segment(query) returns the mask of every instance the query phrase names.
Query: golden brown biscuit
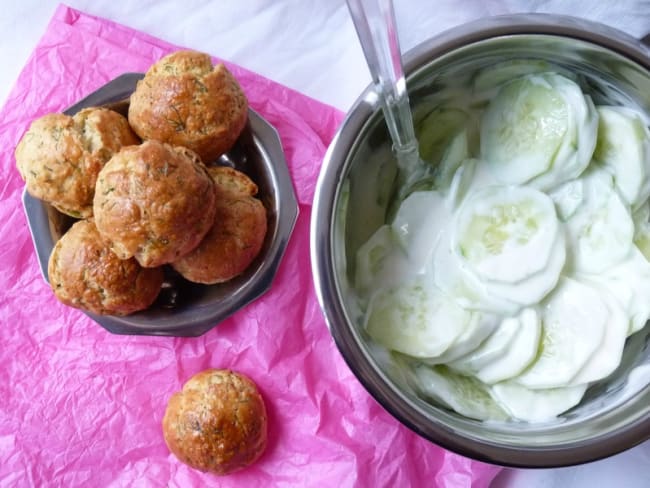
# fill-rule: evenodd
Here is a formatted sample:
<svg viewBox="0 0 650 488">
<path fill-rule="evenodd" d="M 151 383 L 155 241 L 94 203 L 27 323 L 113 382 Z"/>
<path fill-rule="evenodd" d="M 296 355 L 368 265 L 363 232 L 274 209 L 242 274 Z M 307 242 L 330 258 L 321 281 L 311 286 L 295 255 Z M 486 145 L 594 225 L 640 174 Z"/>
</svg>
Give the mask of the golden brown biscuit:
<svg viewBox="0 0 650 488">
<path fill-rule="evenodd" d="M 152 139 L 190 148 L 198 154 L 204 162 L 211 162 L 230 149 L 238 138 L 247 121 L 248 102 L 237 81 L 222 63 L 213 67 L 209 55 L 193 51 L 178 51 L 163 58 L 150 67 L 143 79 L 138 82 L 135 92 L 131 95 L 128 117 L 130 123 L 137 134 L 144 139 Z"/>
<path fill-rule="evenodd" d="M 155 300 L 163 284 L 163 272 L 161 268 L 142 268 L 134 259 L 120 260 L 103 241 L 93 221 L 89 219 L 76 222 L 56 243 L 50 256 L 48 267 L 49 281 L 56 296 L 64 304 L 99 314 L 124 315 L 148 308 Z"/>
<path fill-rule="evenodd" d="M 204 166 L 193 152 L 185 148 L 175 147 L 155 141 L 147 141 L 140 145 L 127 147 L 112 157 L 99 174 L 94 201 L 95 222 L 100 233 L 109 243 L 112 250 L 122 259 L 134 256 L 143 267 L 156 267 L 175 260 L 194 249 L 213 225 L 216 208 L 214 183 Z"/>
<path fill-rule="evenodd" d="M 213 226 L 197 248 L 172 263 L 173 268 L 189 281 L 206 284 L 214 284 L 229 280 L 243 272 L 261 251 L 267 229 L 267 221 L 266 210 L 262 202 L 254 197 L 257 192 L 257 186 L 245 174 L 228 167 L 210 167 L 207 169 L 215 182 L 217 195 L 216 214 Z"/>
<path fill-rule="evenodd" d="M 92 204 L 97 174 L 114 153 L 124 146 L 140 143 L 137 137 L 132 131 L 126 118 L 118 113 L 104 108 L 88 108 L 82 110 L 72 117 L 60 113 L 46 115 L 33 122 L 18 144 L 15 153 L 17 167 L 30 194 L 51 204 L 63 213 L 79 218 L 92 216 Z"/>
<path fill-rule="evenodd" d="M 181 392 L 174 393 L 168 403 L 162 424 L 164 439 L 169 449 L 178 459 L 194 468 L 222 475 L 239 470 L 255 462 L 265 450 L 267 442 L 267 416 L 264 402 L 254 382 L 242 374 L 228 370 L 209 369 L 196 374 L 184 386 Z"/>
</svg>

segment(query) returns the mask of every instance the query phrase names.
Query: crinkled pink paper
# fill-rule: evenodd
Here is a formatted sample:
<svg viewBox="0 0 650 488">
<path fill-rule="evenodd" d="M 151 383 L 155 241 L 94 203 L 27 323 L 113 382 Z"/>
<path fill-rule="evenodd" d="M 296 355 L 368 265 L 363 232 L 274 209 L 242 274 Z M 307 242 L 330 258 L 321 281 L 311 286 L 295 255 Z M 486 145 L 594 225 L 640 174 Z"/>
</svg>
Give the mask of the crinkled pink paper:
<svg viewBox="0 0 650 488">
<path fill-rule="evenodd" d="M 360 385 L 340 356 L 328 332 L 313 289 L 309 253 L 309 222 L 313 192 L 322 157 L 343 115 L 332 108 L 229 63 L 253 106 L 279 130 L 300 202 L 300 217 L 276 280 L 267 294 L 199 338 L 119 336 L 110 334 L 80 312 L 59 304 L 40 275 L 20 200 L 23 184 L 15 168 L 13 149 L 32 119 L 45 113 L 62 110 L 123 72 L 143 71 L 175 46 L 116 24 L 61 6 L 22 72 L 0 116 L 0 290 L 0 486 L 265 486 L 362 487 L 397 486 L 486 487 L 499 469 L 445 451 L 414 434 L 389 415 Z M 167 450 L 160 430 L 167 399 L 193 374 L 208 367 L 227 367 L 242 371 L 258 382 L 269 411 L 269 446 L 262 458 L 251 468 L 223 478 L 201 473 L 182 464 Z"/>
</svg>

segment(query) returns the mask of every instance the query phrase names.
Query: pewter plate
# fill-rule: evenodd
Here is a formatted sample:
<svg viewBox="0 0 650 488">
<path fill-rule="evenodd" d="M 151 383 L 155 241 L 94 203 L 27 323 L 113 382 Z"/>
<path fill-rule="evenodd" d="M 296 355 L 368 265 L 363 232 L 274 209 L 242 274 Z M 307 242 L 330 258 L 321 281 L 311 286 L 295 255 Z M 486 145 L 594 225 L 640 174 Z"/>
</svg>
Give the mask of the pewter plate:
<svg viewBox="0 0 650 488">
<path fill-rule="evenodd" d="M 188 282 L 165 265 L 165 281 L 157 301 L 148 309 L 125 317 L 103 316 L 85 312 L 90 317 L 110 332 L 118 334 L 183 336 L 199 336 L 262 295 L 270 288 L 285 251 L 298 215 L 298 205 L 279 137 L 274 127 L 253 110 L 249 110 L 247 125 L 234 147 L 218 160 L 218 164 L 227 165 L 244 172 L 254 180 L 259 189 L 258 196 L 267 209 L 268 230 L 261 252 L 245 272 L 228 282 L 216 285 L 201 285 Z M 72 224 L 74 220 L 24 191 L 23 204 L 43 278 L 48 281 L 47 264 L 54 244 Z M 65 111 L 69 116 L 88 106 L 105 106 L 126 115 L 129 97 L 144 74 L 128 73 L 113 80 Z"/>
</svg>

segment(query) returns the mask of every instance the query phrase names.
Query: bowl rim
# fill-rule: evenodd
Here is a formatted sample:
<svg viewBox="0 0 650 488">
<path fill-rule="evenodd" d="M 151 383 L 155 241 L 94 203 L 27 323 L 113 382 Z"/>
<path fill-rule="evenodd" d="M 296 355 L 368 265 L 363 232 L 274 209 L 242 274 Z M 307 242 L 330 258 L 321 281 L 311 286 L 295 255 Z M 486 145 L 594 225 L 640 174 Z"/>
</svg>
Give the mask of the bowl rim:
<svg viewBox="0 0 650 488">
<path fill-rule="evenodd" d="M 338 296 L 340 292 L 331 258 L 334 247 L 331 230 L 335 212 L 335 203 L 339 201 L 341 184 L 346 175 L 347 165 L 346 155 L 354 152 L 358 129 L 362 128 L 379 109 L 379 99 L 370 84 L 354 103 L 327 150 L 316 187 L 311 222 L 311 258 L 316 294 L 332 337 L 347 364 L 364 387 L 379 404 L 404 425 L 426 439 L 454 452 L 482 461 L 505 466 L 528 468 L 544 468 L 568 466 L 594 461 L 616 454 L 650 439 L 650 415 L 643 413 L 619 430 L 585 440 L 566 443 L 559 447 L 534 447 L 510 446 L 471 438 L 441 423 L 433 424 L 403 403 L 403 394 L 391 387 L 385 375 L 368 354 L 359 347 L 357 334 L 352 327 L 336 326 L 346 322 L 347 314 Z M 474 43 L 505 36 L 532 35 L 572 38 L 594 44 L 619 54 L 650 71 L 650 49 L 640 41 L 616 29 L 592 21 L 553 14 L 523 14 L 491 17 L 464 24 L 444 32 L 418 45 L 404 55 L 404 70 L 408 78 L 413 77 L 419 68 L 429 61 Z M 650 397 L 650 384 L 636 395 Z M 363 355 L 367 361 L 359 362 L 353 352 Z"/>
</svg>

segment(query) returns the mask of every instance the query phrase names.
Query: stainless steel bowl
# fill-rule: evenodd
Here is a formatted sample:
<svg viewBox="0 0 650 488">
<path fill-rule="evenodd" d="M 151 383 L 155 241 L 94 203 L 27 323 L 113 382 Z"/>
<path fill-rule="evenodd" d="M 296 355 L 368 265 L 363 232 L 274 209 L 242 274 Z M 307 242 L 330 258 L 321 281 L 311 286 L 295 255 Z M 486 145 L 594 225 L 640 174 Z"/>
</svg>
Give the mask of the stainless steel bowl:
<svg viewBox="0 0 650 488">
<path fill-rule="evenodd" d="M 368 391 L 398 420 L 432 442 L 467 456 L 496 464 L 525 467 L 556 467 L 592 461 L 627 449 L 650 438 L 650 325 L 629 339 L 620 368 L 607 380 L 590 388 L 580 405 L 563 415 L 555 422 L 540 424 L 482 422 L 473 420 L 423 400 L 405 381 L 398 371 L 382 365 L 381 356 L 362 330 L 354 292 L 348 281 L 354 262 L 355 251 L 383 221 L 396 170 L 388 135 L 375 91 L 370 86 L 355 103 L 327 152 L 317 186 L 311 225 L 312 262 L 317 293 L 333 338 L 347 363 Z M 479 69 L 507 59 L 530 58 L 548 61 L 578 74 L 597 102 L 633 104 L 650 116 L 650 52 L 642 43 L 606 26 L 572 18 L 547 15 L 525 15 L 484 19 L 444 33 L 417 47 L 406 55 L 404 63 L 415 121 L 431 106 L 431 99 L 448 90 L 459 90 Z M 634 368 L 633 381 L 628 381 L 629 374 Z"/>
<path fill-rule="evenodd" d="M 188 282 L 168 266 L 164 266 L 165 278 L 162 290 L 155 303 L 146 310 L 126 316 L 101 316 L 88 312 L 86 314 L 109 331 L 118 334 L 197 336 L 209 330 L 244 306 L 261 296 L 270 288 L 286 248 L 298 214 L 298 205 L 279 137 L 275 129 L 256 112 L 249 110 L 248 123 L 233 148 L 220 158 L 219 164 L 229 165 L 249 175 L 258 184 L 258 195 L 267 210 L 268 229 L 260 254 L 242 274 L 222 284 L 202 285 Z M 72 218 L 65 216 L 46 203 L 31 196 L 25 191 L 23 195 L 23 203 L 43 277 L 48 280 L 47 269 L 50 253 L 55 243 L 73 222 Z M 128 109 L 128 99 L 143 74 L 127 73 L 113 80 L 65 111 L 70 116 L 83 108 L 93 106 L 106 106 L 126 116 Z"/>
</svg>

